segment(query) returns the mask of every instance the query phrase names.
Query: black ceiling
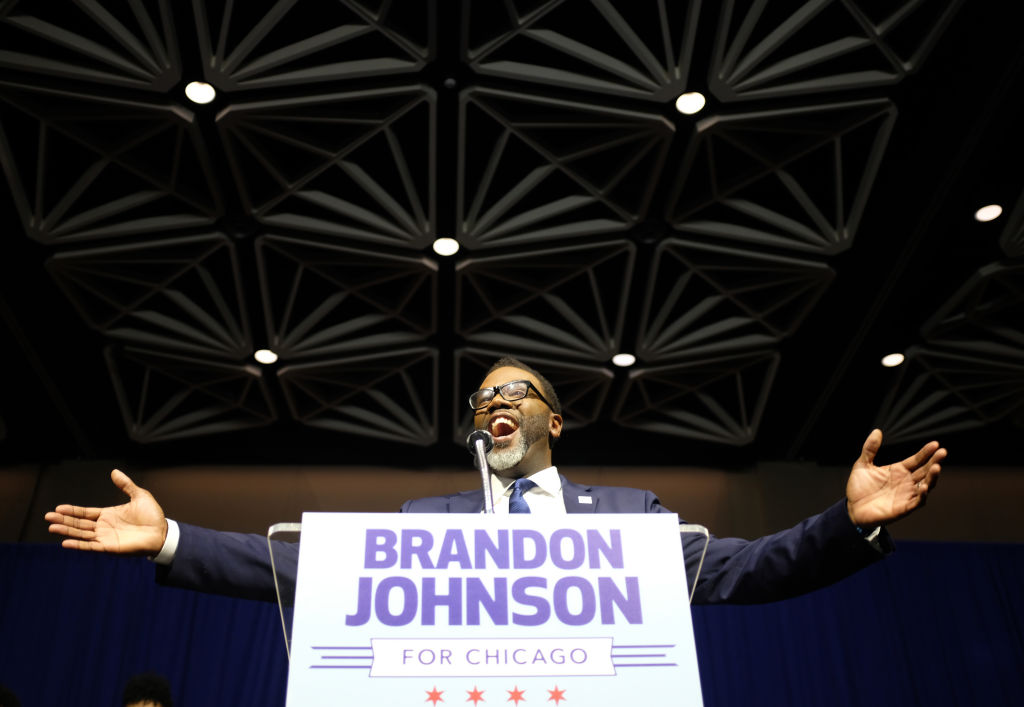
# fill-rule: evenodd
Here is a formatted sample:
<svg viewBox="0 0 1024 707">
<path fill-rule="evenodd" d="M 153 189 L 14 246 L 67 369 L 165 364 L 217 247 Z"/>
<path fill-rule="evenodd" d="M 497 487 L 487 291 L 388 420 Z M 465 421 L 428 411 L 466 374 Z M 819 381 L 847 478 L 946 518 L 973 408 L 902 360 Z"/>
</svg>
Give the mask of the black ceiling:
<svg viewBox="0 0 1024 707">
<path fill-rule="evenodd" d="M 785 2 L 551 0 L 206 2 L 81 0 L 74 3 L 0 2 L 0 158 L 6 179 L 0 236 L 0 455 L 9 462 L 115 458 L 142 464 L 205 462 L 375 463 L 415 467 L 464 462 L 465 397 L 497 354 L 514 353 L 549 374 L 567 407 L 568 432 L 557 457 L 564 464 L 708 464 L 742 467 L 761 460 L 849 461 L 872 425 L 882 425 L 899 450 L 939 434 L 960 464 L 1017 464 L 1014 445 L 1024 426 L 1023 44 L 1011 4 L 864 0 Z M 709 104 L 694 117 L 676 112 L 673 99 L 691 89 L 707 94 Z M 197 78 L 218 88 L 213 104 L 192 105 L 182 89 Z M 437 236 L 454 236 L 463 247 L 453 259 L 436 256 L 429 246 Z M 978 224 L 972 212 L 991 201 L 1005 206 L 1000 220 Z M 280 353 L 279 363 L 262 368 L 251 354 L 266 345 Z M 908 354 L 903 367 L 883 370 L 879 359 L 894 350 Z M 636 366 L 618 370 L 609 360 L 619 350 L 637 354 Z"/>
</svg>

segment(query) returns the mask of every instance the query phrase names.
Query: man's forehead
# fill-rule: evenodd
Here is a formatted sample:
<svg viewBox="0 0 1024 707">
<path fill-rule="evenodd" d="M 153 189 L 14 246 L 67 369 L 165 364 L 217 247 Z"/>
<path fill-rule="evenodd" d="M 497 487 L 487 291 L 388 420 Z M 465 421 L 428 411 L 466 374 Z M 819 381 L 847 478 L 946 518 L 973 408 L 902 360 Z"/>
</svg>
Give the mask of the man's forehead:
<svg viewBox="0 0 1024 707">
<path fill-rule="evenodd" d="M 481 388 L 489 388 L 502 385 L 509 382 L 517 380 L 529 380 L 540 389 L 540 384 L 538 379 L 527 371 L 513 367 L 501 367 L 491 372 L 484 380 L 481 384 Z"/>
</svg>

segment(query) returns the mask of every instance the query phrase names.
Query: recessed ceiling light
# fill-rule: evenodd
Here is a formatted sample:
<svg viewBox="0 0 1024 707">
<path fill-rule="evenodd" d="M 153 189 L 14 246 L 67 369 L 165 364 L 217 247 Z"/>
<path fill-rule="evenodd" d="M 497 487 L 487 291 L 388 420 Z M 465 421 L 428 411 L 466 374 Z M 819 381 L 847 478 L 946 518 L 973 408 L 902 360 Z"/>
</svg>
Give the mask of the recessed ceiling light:
<svg viewBox="0 0 1024 707">
<path fill-rule="evenodd" d="M 900 353 L 892 353 L 882 358 L 881 362 L 884 367 L 896 367 L 902 364 L 905 360 L 904 354 Z"/>
<path fill-rule="evenodd" d="M 214 100 L 216 96 L 216 92 L 213 86 L 204 82 L 193 81 L 186 85 L 185 90 L 186 97 L 195 103 L 200 104 L 207 104 Z"/>
<path fill-rule="evenodd" d="M 254 352 L 254 357 L 257 362 L 267 365 L 275 363 L 278 359 L 278 355 L 270 349 L 261 349 Z"/>
<path fill-rule="evenodd" d="M 989 222 L 999 217 L 1002 213 L 1002 207 L 997 204 L 992 204 L 981 207 L 976 211 L 974 216 L 977 221 L 982 222 Z"/>
<path fill-rule="evenodd" d="M 617 366 L 622 367 L 628 367 L 636 363 L 636 358 L 633 354 L 627 353 L 618 353 L 612 357 L 612 363 Z"/>
<path fill-rule="evenodd" d="M 692 115 L 697 113 L 704 108 L 706 101 L 704 95 L 698 92 L 688 92 L 680 95 L 676 100 L 675 104 L 676 108 L 681 114 Z"/>
<path fill-rule="evenodd" d="M 456 239 L 445 237 L 436 239 L 433 243 L 433 250 L 438 254 L 442 256 L 451 256 L 458 252 L 460 245 Z"/>
</svg>

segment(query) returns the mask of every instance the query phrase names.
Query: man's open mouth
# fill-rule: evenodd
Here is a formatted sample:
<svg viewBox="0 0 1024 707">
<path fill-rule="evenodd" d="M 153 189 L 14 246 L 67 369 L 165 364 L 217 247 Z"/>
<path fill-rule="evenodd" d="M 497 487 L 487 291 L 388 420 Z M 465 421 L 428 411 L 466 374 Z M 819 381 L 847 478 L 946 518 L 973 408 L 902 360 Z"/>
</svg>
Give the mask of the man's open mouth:
<svg viewBox="0 0 1024 707">
<path fill-rule="evenodd" d="M 489 422 L 488 429 L 496 442 L 504 441 L 517 431 L 519 427 L 519 422 L 514 418 L 510 416 L 502 414 L 496 414 Z"/>
</svg>

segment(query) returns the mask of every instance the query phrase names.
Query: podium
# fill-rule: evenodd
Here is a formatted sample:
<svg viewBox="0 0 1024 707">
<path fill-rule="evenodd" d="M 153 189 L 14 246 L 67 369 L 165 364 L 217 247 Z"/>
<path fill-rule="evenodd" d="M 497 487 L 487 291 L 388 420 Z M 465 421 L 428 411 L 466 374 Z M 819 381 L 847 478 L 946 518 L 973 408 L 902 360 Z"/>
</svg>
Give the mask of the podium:
<svg viewBox="0 0 1024 707">
<path fill-rule="evenodd" d="M 655 704 L 702 705 L 680 533 L 701 526 L 680 526 L 674 514 L 575 514 L 554 516 L 446 514 L 305 513 L 302 522 L 272 525 L 268 535 L 289 662 L 288 705 L 391 705 L 436 703 L 534 703 L 620 705 L 629 698 Z M 281 569 L 281 542 L 298 543 L 297 580 Z"/>
</svg>

